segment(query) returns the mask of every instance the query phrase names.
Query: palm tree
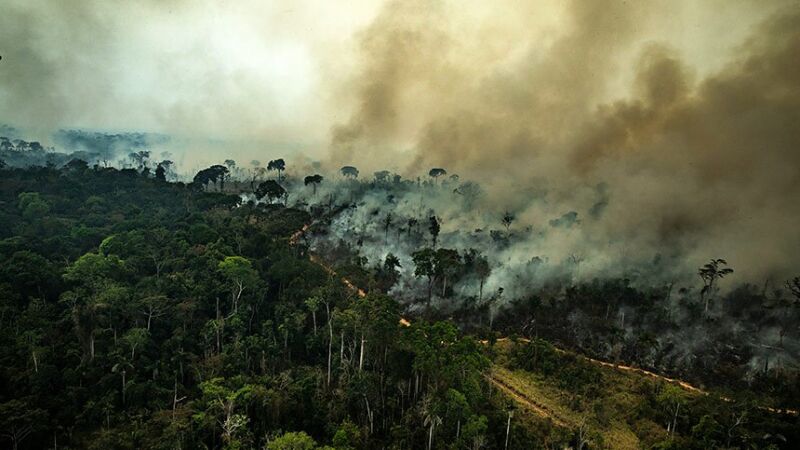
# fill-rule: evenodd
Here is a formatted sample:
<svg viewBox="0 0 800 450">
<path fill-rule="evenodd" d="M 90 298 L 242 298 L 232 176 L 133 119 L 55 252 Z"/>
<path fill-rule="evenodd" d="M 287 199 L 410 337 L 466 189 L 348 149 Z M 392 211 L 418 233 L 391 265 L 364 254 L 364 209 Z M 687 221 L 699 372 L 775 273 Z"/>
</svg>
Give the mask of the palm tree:
<svg viewBox="0 0 800 450">
<path fill-rule="evenodd" d="M 701 278 L 704 284 L 704 286 L 701 291 L 701 299 L 704 303 L 704 313 L 707 314 L 710 300 L 714 292 L 716 280 L 720 279 L 733 272 L 733 268 L 723 267 L 727 265 L 727 262 L 723 259 L 711 259 L 710 262 L 699 269 L 698 274 Z"/>
</svg>

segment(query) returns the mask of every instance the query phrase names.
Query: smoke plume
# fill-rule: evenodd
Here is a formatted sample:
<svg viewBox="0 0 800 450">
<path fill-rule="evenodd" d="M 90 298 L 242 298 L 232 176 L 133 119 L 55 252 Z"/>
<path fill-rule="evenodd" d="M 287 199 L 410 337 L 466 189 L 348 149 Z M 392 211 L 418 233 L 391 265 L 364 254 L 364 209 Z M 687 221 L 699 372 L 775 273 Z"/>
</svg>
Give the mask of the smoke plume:
<svg viewBox="0 0 800 450">
<path fill-rule="evenodd" d="M 332 128 L 332 161 L 377 169 L 387 167 L 409 174 L 423 174 L 435 166 L 479 180 L 488 192 L 482 207 L 497 213 L 511 209 L 522 223 L 538 228 L 570 211 L 576 211 L 582 225 L 562 240 L 561 257 L 575 251 L 597 254 L 611 264 L 636 255 L 680 255 L 690 268 L 712 257 L 726 257 L 744 279 L 791 275 L 798 267 L 800 203 L 800 57 L 800 7 L 776 3 L 759 15 L 748 2 L 724 3 L 730 9 L 715 16 L 679 3 L 582 2 L 552 3 L 501 2 L 465 7 L 459 2 L 396 2 L 389 2 L 359 36 L 361 65 L 344 94 L 355 98 L 352 116 Z M 716 29 L 722 20 L 734 24 L 735 42 L 686 44 L 686 38 L 711 39 L 701 28 Z M 697 27 L 675 20 L 689 9 Z"/>
</svg>

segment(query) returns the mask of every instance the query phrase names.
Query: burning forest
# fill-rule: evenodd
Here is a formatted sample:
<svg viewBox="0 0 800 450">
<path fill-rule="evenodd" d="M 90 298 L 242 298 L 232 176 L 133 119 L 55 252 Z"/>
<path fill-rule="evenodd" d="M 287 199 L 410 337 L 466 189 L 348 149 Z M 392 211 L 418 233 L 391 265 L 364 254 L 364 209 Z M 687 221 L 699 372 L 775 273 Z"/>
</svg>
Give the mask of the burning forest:
<svg viewBox="0 0 800 450">
<path fill-rule="evenodd" d="M 619 449 L 796 448 L 800 439 L 800 157 L 800 10 L 794 2 L 583 1 L 454 1 L 254 2 L 142 2 L 126 5 L 84 0 L 65 5 L 9 0 L 0 19 L 0 404 L 0 444 L 3 448 L 414 449 Z"/>
</svg>

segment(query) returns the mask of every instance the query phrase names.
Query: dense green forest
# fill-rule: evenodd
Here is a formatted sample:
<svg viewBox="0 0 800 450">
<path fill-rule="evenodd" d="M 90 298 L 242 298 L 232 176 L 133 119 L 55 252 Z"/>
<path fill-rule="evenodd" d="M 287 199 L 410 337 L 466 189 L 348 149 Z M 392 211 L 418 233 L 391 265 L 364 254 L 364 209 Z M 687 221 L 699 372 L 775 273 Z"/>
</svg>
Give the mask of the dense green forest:
<svg viewBox="0 0 800 450">
<path fill-rule="evenodd" d="M 495 330 L 428 309 L 409 315 L 410 326 L 399 323 L 406 308 L 386 293 L 397 280 L 393 263 L 376 267 L 356 263 L 350 270 L 369 292 L 362 297 L 335 274 L 310 259 L 308 240 L 295 237 L 310 222 L 328 223 L 336 208 L 287 207 L 282 185 L 272 179 L 258 184 L 245 180 L 226 190 L 213 167 L 200 172 L 193 183 L 169 182 L 163 170 L 106 168 L 74 159 L 63 166 L 4 167 L 0 173 L 0 251 L 0 436 L 3 447 L 18 449 L 59 448 L 110 448 L 345 449 L 402 448 L 452 449 L 613 448 L 614 444 L 595 432 L 611 416 L 623 417 L 643 445 L 656 448 L 793 448 L 800 439 L 797 415 L 767 411 L 761 400 L 743 395 L 723 401 L 716 396 L 690 396 L 670 383 L 639 381 L 623 407 L 602 399 L 613 383 L 600 367 L 538 339 L 522 341 L 503 351 L 493 343 L 499 329 L 530 335 L 524 310 L 551 319 L 564 312 L 532 299 L 500 315 Z M 572 409 L 592 418 L 590 424 L 534 415 L 518 399 L 499 388 L 492 368 L 506 367 L 561 390 Z M 797 377 L 774 395 L 792 404 Z M 249 189 L 276 202 L 244 202 L 240 192 Z M 604 289 L 623 289 L 622 303 L 637 295 L 613 284 Z M 577 287 L 567 292 L 570 299 L 590 295 Z M 304 182 L 315 190 L 321 179 Z"/>
<path fill-rule="evenodd" d="M 91 169 L 76 161 L 63 169 L 43 168 L 4 170 L 2 180 L 2 285 L 2 382 L 0 416 L 5 444 L 17 448 L 308 448 L 312 438 L 337 448 L 418 447 L 468 442 L 503 431 L 486 421 L 501 413 L 488 407 L 480 373 L 489 364 L 476 340 L 460 335 L 452 324 L 419 322 L 408 328 L 399 326 L 398 304 L 389 297 L 376 295 L 361 299 L 306 258 L 302 246 L 290 247 L 288 238 L 308 220 L 307 213 L 289 208 L 236 207 L 240 197 L 203 191 L 146 177 L 133 170 Z M 457 441 L 453 436 L 457 424 L 462 424 Z"/>
</svg>

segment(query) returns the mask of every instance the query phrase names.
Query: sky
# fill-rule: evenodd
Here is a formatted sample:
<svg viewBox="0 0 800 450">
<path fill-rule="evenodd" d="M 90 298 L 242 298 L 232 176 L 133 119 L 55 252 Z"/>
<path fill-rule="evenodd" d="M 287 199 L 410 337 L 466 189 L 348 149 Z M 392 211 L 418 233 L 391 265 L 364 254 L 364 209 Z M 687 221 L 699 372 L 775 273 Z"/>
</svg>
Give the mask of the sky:
<svg viewBox="0 0 800 450">
<path fill-rule="evenodd" d="M 350 163 L 366 173 L 385 168 L 413 177 L 439 166 L 490 186 L 488 198 L 495 207 L 512 210 L 523 220 L 535 221 L 543 208 L 585 211 L 600 195 L 610 198 L 598 234 L 606 239 L 620 235 L 642 247 L 658 245 L 684 249 L 698 259 L 717 257 L 761 262 L 753 279 L 800 264 L 800 201 L 800 5 L 793 1 L 689 0 L 617 1 L 428 0 L 380 1 L 210 1 L 0 0 L 0 120 L 43 137 L 56 128 L 147 131 L 168 134 L 184 147 L 188 165 L 211 164 L 231 157 L 245 161 L 283 156 L 293 161 L 319 160 L 332 169 Z"/>
<path fill-rule="evenodd" d="M 370 55 L 370 35 L 434 30 L 445 38 L 440 42 L 426 42 L 440 49 L 408 49 L 405 71 L 428 56 L 461 65 L 475 54 L 486 67 L 474 74 L 482 77 L 518 67 L 509 67 L 513 58 L 539 57 L 561 38 L 575 32 L 574 11 L 597 2 L 521 1 L 419 1 L 389 2 L 358 0 L 338 1 L 228 1 L 148 0 L 136 2 L 86 0 L 55 2 L 44 0 L 2 0 L 4 13 L 0 17 L 0 49 L 3 57 L 0 75 L 0 118 L 15 125 L 34 128 L 73 127 L 124 130 L 141 130 L 240 141 L 270 141 L 301 144 L 317 154 L 329 150 L 331 129 L 348 119 L 347 115 L 360 99 L 354 95 L 376 59 L 395 55 Z M 765 7 L 763 2 L 661 2 L 644 9 L 635 2 L 614 2 L 606 19 L 596 18 L 600 38 L 617 35 L 616 50 L 624 60 L 651 42 L 663 42 L 683 54 L 688 64 L 701 72 L 717 69 L 761 20 L 780 7 L 778 1 Z M 607 95 L 623 95 L 630 85 L 631 70 L 614 66 L 614 76 L 606 82 Z M 407 44 L 415 36 L 394 36 Z M 596 74 L 586 73 L 577 75 L 594 78 Z"/>
</svg>

